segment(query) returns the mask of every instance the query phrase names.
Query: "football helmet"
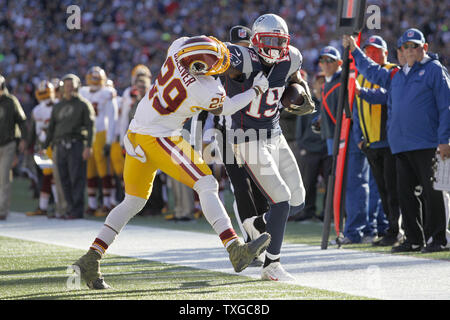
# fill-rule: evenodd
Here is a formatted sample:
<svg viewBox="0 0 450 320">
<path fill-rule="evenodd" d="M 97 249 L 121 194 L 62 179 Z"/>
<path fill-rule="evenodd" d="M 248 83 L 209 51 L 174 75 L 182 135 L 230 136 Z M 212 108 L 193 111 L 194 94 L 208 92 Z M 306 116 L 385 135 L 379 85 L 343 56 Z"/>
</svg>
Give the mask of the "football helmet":
<svg viewBox="0 0 450 320">
<path fill-rule="evenodd" d="M 131 74 L 132 80 L 132 84 L 134 84 L 137 78 L 141 76 L 145 76 L 151 79 L 152 78 L 152 74 L 149 68 L 146 66 L 142 64 L 138 64 L 132 69 Z"/>
<path fill-rule="evenodd" d="M 283 18 L 274 14 L 265 14 L 257 18 L 252 27 L 251 45 L 262 59 L 269 64 L 273 64 L 279 60 L 283 59 L 289 53 L 289 48 L 290 38 L 287 25 Z"/>
<path fill-rule="evenodd" d="M 176 55 L 181 65 L 187 69 L 190 74 L 195 75 L 205 75 L 205 76 L 221 74 L 227 70 L 230 64 L 230 53 L 227 47 L 219 40 L 211 36 L 201 36 L 191 37 L 183 43 Z"/>
<path fill-rule="evenodd" d="M 50 82 L 46 80 L 42 80 L 38 85 L 37 89 L 35 91 L 35 96 L 36 98 L 39 102 L 44 101 L 50 99 L 54 99 L 55 90 L 53 84 Z"/>
<path fill-rule="evenodd" d="M 79 77 L 74 74 L 70 73 L 69 73 L 65 75 L 64 75 L 61 80 L 63 85 L 62 86 L 63 88 L 65 80 L 72 80 L 74 89 L 76 92 L 81 86 L 81 81 Z"/>
<path fill-rule="evenodd" d="M 88 71 L 86 75 L 86 84 L 91 87 L 101 87 L 106 85 L 107 78 L 106 73 L 101 67 L 97 66 L 92 66 Z"/>
</svg>

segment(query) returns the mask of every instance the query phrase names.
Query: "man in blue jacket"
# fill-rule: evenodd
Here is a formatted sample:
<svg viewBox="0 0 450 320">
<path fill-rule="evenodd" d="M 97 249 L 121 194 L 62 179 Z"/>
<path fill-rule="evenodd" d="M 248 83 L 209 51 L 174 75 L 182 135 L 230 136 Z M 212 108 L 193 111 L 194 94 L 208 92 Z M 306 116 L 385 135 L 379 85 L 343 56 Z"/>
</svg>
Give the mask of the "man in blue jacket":
<svg viewBox="0 0 450 320">
<path fill-rule="evenodd" d="M 421 31 L 413 28 L 405 31 L 401 41 L 403 55 L 406 62 L 400 71 L 395 73 L 380 66 L 367 58 L 357 46 L 353 37 L 345 35 L 343 41 L 344 48 L 349 46 L 355 61 L 358 70 L 370 81 L 388 90 L 388 140 L 392 153 L 396 156 L 399 199 L 405 230 L 406 240 L 398 246 L 392 248 L 392 252 L 404 252 L 413 251 L 432 252 L 443 251 L 447 242 L 445 235 L 446 227 L 445 207 L 442 192 L 434 190 L 430 179 L 432 175 L 432 160 L 438 148 L 442 159 L 450 158 L 450 78 L 446 68 L 442 66 L 435 55 L 428 53 L 428 46 Z M 423 189 L 422 194 L 424 202 L 425 224 L 421 223 L 421 209 L 414 194 L 414 188 L 418 185 L 422 185 Z M 431 238 L 433 242 L 427 243 Z"/>
</svg>

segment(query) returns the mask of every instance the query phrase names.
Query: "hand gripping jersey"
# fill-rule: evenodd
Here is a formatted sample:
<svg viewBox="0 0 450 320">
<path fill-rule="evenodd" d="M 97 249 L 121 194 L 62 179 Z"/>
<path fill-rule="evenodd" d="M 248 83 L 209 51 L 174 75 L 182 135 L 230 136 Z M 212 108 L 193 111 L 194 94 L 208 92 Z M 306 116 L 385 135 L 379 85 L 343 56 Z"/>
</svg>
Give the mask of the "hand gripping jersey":
<svg viewBox="0 0 450 320">
<path fill-rule="evenodd" d="M 80 95 L 87 99 L 91 103 L 94 108 L 96 114 L 95 123 L 95 130 L 97 133 L 103 131 L 107 131 L 106 139 L 106 143 L 110 144 L 114 141 L 115 126 L 116 124 L 118 111 L 117 110 L 117 102 L 115 98 L 115 89 L 108 87 L 102 87 L 97 91 L 93 91 L 87 86 L 83 86 L 85 87 L 80 88 Z"/>
<path fill-rule="evenodd" d="M 134 117 L 131 122 L 129 128 L 130 132 L 150 135 L 156 137 L 161 137 L 180 136 L 185 121 L 204 110 L 213 110 L 222 106 L 226 98 L 224 89 L 219 79 L 211 76 L 194 76 L 190 74 L 180 65 L 176 54 L 181 46 L 187 38 L 183 37 L 174 41 L 168 51 L 167 58 L 162 67 L 161 71 L 152 87 L 141 100 L 138 105 Z"/>
<path fill-rule="evenodd" d="M 263 66 L 254 48 L 249 48 L 228 44 L 227 46 L 230 51 L 231 66 L 243 73 L 245 77 L 237 81 L 227 77 L 221 77 L 228 97 L 232 97 L 252 87 L 254 77 L 259 71 L 263 70 L 269 81 L 269 89 L 262 95 L 258 95 L 249 105 L 232 115 L 232 128 L 245 130 L 250 128 L 255 129 L 264 129 L 277 131 L 281 131 L 279 126 L 280 106 L 279 102 L 285 89 L 286 84 L 291 75 L 298 71 L 301 67 L 302 61 L 302 56 L 299 50 L 292 46 L 289 46 L 289 54 L 282 60 L 269 67 Z"/>
</svg>

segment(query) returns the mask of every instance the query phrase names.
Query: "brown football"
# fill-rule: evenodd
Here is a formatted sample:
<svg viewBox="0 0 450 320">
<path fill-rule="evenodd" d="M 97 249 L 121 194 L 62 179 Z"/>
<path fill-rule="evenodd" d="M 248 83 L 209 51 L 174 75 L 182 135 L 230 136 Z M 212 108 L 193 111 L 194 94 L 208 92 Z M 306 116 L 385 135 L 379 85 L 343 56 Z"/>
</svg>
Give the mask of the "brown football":
<svg viewBox="0 0 450 320">
<path fill-rule="evenodd" d="M 298 106 L 302 105 L 304 103 L 304 99 L 301 93 L 303 91 L 303 87 L 300 84 L 296 83 L 292 83 L 288 86 L 287 86 L 283 94 L 281 100 L 282 105 L 287 108 L 291 106 L 291 104 L 294 104 Z"/>
</svg>

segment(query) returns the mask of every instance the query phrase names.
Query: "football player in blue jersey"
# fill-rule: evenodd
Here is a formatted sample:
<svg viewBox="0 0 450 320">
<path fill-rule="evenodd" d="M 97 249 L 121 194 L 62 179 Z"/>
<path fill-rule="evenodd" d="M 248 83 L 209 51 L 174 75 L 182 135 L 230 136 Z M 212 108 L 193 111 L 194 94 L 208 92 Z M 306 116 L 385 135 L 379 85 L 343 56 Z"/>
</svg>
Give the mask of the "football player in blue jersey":
<svg viewBox="0 0 450 320">
<path fill-rule="evenodd" d="M 297 162 L 282 133 L 279 123 L 280 113 L 283 107 L 280 100 L 287 85 L 293 82 L 300 83 L 302 90 L 303 102 L 300 106 L 291 105 L 287 110 L 298 115 L 314 112 L 314 105 L 307 83 L 301 79 L 300 70 L 302 62 L 302 56 L 298 49 L 289 45 L 290 39 L 286 22 L 280 17 L 274 14 L 265 14 L 256 19 L 253 25 L 249 48 L 229 44 L 231 68 L 222 81 L 227 93 L 231 97 L 250 88 L 255 76 L 262 70 L 269 81 L 269 89 L 263 94 L 254 99 L 250 104 L 231 116 L 232 141 L 236 158 L 239 164 L 243 166 L 269 202 L 269 210 L 265 215 L 251 217 L 243 221 L 244 230 L 253 238 L 265 230 L 272 235 L 272 241 L 267 249 L 261 277 L 265 280 L 282 281 L 291 281 L 296 280 L 280 265 L 280 254 L 287 219 L 291 207 L 298 207 L 304 204 L 305 191 Z"/>
</svg>

